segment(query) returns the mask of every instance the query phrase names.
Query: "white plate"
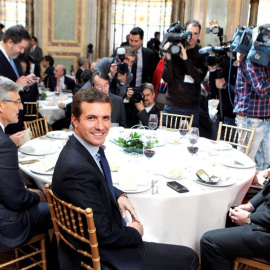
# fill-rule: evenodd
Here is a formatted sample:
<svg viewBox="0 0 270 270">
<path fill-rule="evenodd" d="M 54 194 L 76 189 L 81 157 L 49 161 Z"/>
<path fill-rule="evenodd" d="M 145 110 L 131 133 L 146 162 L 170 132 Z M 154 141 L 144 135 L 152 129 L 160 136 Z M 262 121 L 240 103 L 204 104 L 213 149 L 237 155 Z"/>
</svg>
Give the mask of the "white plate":
<svg viewBox="0 0 270 270">
<path fill-rule="evenodd" d="M 205 183 L 201 181 L 198 179 L 196 179 L 195 182 L 196 182 L 203 185 L 207 186 L 216 187 L 224 187 L 232 185 L 237 181 L 233 179 L 223 180 L 218 181 L 216 184 L 211 184 Z"/>
<path fill-rule="evenodd" d="M 147 185 L 140 185 L 136 186 L 139 188 L 136 190 L 121 190 L 124 191 L 126 193 L 131 193 L 129 194 L 138 193 L 144 192 L 150 189 L 151 187 L 151 185 L 149 184 Z"/>
<path fill-rule="evenodd" d="M 209 140 L 211 143 L 211 148 L 213 148 L 215 150 L 221 151 L 228 150 L 232 149 L 232 145 L 226 142 L 222 141 L 213 141 Z"/>
<path fill-rule="evenodd" d="M 38 174 L 47 175 L 53 175 L 54 169 L 55 168 L 53 168 L 49 170 L 44 172 L 45 171 L 40 170 L 40 162 L 39 162 L 32 164 L 30 167 L 30 171 L 31 171 Z"/>
<path fill-rule="evenodd" d="M 221 161 L 221 164 L 225 166 L 235 168 L 242 169 L 251 168 L 256 166 L 255 162 L 254 162 L 251 160 L 239 160 L 232 157 L 228 158 L 227 158 Z"/>
<path fill-rule="evenodd" d="M 181 180 L 179 179 L 183 178 L 183 171 L 181 171 L 182 173 L 180 177 L 171 177 L 170 175 L 170 171 L 165 171 L 167 172 L 163 172 L 162 175 L 167 178 L 170 179 L 177 180 Z"/>
<path fill-rule="evenodd" d="M 72 131 L 64 131 L 58 130 L 60 131 L 51 131 L 46 134 L 47 137 L 54 139 L 63 139 L 67 140 L 73 133 Z"/>
<path fill-rule="evenodd" d="M 36 140 L 31 140 L 26 143 L 19 148 L 20 152 L 24 154 L 38 156 L 40 156 L 52 154 L 58 151 L 59 149 L 58 144 L 53 142 L 49 140 L 45 141 L 47 140 L 38 140 L 34 139 Z"/>
</svg>

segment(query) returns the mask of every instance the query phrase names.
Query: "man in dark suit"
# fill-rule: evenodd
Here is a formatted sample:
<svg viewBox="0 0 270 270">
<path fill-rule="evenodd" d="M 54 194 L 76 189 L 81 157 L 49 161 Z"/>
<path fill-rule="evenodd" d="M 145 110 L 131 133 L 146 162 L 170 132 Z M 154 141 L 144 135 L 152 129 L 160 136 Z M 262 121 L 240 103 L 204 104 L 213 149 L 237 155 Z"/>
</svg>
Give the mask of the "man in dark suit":
<svg viewBox="0 0 270 270">
<path fill-rule="evenodd" d="M 93 74 L 92 81 L 92 85 L 93 89 L 96 89 L 101 91 L 109 95 L 112 101 L 113 106 L 112 107 L 111 122 L 114 123 L 118 123 L 119 125 L 120 126 L 127 127 L 126 118 L 126 114 L 123 102 L 123 99 L 119 96 L 115 95 L 110 92 L 109 91 L 109 78 L 108 74 L 103 73 L 99 71 L 95 71 Z"/>
<path fill-rule="evenodd" d="M 45 87 L 48 88 L 49 88 L 49 78 L 52 76 L 54 76 L 54 69 L 53 64 L 54 66 L 54 60 L 52 56 L 48 55 L 47 55 L 42 58 L 42 65 L 45 69 L 44 75 L 41 77 L 40 82 L 44 82 Z"/>
<path fill-rule="evenodd" d="M 135 51 L 137 51 L 137 61 L 132 67 L 133 80 L 131 81 L 130 86 L 140 86 L 142 83 L 147 82 L 151 82 L 154 72 L 155 68 L 154 57 L 154 52 L 149 49 L 142 47 L 143 44 L 144 32 L 140 27 L 134 27 L 130 32 L 130 36 L 129 43 L 130 47 Z"/>
<path fill-rule="evenodd" d="M 31 74 L 27 76 L 24 76 L 19 60 L 17 59 L 19 55 L 24 53 L 26 48 L 27 48 L 31 39 L 30 35 L 22 25 L 17 25 L 11 27 L 7 29 L 0 44 L 0 76 L 4 76 L 12 80 L 25 89 L 29 89 L 30 85 L 31 86 L 36 82 L 36 78 L 34 74 Z M 6 132 L 12 134 L 19 131 L 23 129 L 23 112 L 21 111 L 19 115 L 19 123 L 10 125 L 6 130 Z M 20 91 L 22 102 L 24 102 L 24 91 Z"/>
<path fill-rule="evenodd" d="M 41 77 L 41 68 L 40 64 L 42 59 L 42 49 L 37 45 L 38 41 L 36 37 L 34 36 L 32 36 L 31 43 L 30 41 L 31 46 L 29 50 L 28 50 L 26 54 L 28 57 L 31 63 L 31 65 L 34 65 L 33 72 L 37 77 Z M 31 68 L 30 69 L 31 71 Z"/>
<path fill-rule="evenodd" d="M 160 111 L 155 104 L 154 100 L 155 96 L 155 93 L 153 85 L 150 83 L 145 83 L 142 85 L 142 89 L 143 99 L 139 102 L 135 103 L 136 108 L 138 111 L 138 113 L 137 114 L 139 118 L 139 122 L 144 126 L 148 126 L 149 123 L 148 122 L 150 114 L 156 114 L 158 117 L 159 120 L 160 112 Z M 131 91 L 133 90 L 128 90 Z"/>
<path fill-rule="evenodd" d="M 77 92 L 74 97 L 72 108 L 72 120 L 75 134 L 71 137 L 63 149 L 56 164 L 52 182 L 52 189 L 59 198 L 82 208 L 91 207 L 93 210 L 99 247 L 101 262 L 103 269 L 133 270 L 148 269 L 197 269 L 198 263 L 198 257 L 194 251 L 186 247 L 171 245 L 142 242 L 143 227 L 133 207 L 129 201 L 125 193 L 113 186 L 110 172 L 102 146 L 109 131 L 111 122 L 111 112 L 112 106 L 109 96 L 101 91 L 85 89 Z M 61 269 L 74 270 L 80 269 L 80 256 L 61 241 L 60 242 L 58 254 Z M 124 219 L 126 209 L 131 215 L 132 221 L 126 223 Z M 74 241 L 74 245 L 79 248 L 80 244 Z"/>
<path fill-rule="evenodd" d="M 78 60 L 78 64 L 79 66 L 78 71 L 77 69 L 75 76 L 77 85 L 78 83 L 82 83 L 81 76 L 81 75 L 85 69 L 87 69 L 89 65 L 89 63 L 87 59 L 88 58 L 82 57 L 81 56 Z"/>
<path fill-rule="evenodd" d="M 19 93 L 20 86 L 5 77 L 0 77 L 0 158 L 1 162 L 0 171 L 0 207 L 1 211 L 0 220 L 0 251 L 8 251 L 25 243 L 35 234 L 45 232 L 51 225 L 50 215 L 44 194 L 41 190 L 27 190 L 20 176 L 18 164 L 18 155 L 17 148 L 13 141 L 5 134 L 5 127 L 10 124 L 18 122 L 18 112 L 23 109 Z"/>
<path fill-rule="evenodd" d="M 228 270 L 232 269 L 233 261 L 234 257 L 240 257 L 253 258 L 251 257 L 261 258 L 270 261 L 270 254 L 268 248 L 270 245 L 270 182 L 268 179 L 262 191 L 254 196 L 248 203 L 239 205 L 239 206 L 229 210 L 229 216 L 231 220 L 236 226 L 227 228 L 210 231 L 204 234 L 201 240 L 201 262 L 202 270 L 209 270 L 213 269 L 224 270 Z M 269 175 L 269 170 L 264 172 L 266 172 L 265 177 Z"/>
<path fill-rule="evenodd" d="M 61 65 L 57 65 L 54 70 L 54 76 L 51 76 L 50 79 L 50 91 L 57 91 L 61 92 L 63 89 L 70 90 L 74 91 L 75 83 L 76 82 L 72 79 L 66 76 L 66 70 L 65 66 L 60 64 Z"/>
</svg>

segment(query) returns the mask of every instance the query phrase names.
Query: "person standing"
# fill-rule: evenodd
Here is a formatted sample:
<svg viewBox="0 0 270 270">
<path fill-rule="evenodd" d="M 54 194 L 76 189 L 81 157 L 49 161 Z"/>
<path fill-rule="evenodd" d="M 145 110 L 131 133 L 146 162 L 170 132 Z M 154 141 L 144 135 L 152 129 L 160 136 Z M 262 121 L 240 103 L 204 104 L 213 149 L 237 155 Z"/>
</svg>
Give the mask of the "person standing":
<svg viewBox="0 0 270 270">
<path fill-rule="evenodd" d="M 34 36 L 32 36 L 31 43 L 30 41 L 31 47 L 29 51 L 28 51 L 26 55 L 28 56 L 31 63 L 31 65 L 30 72 L 35 74 L 37 77 L 41 77 L 41 68 L 40 64 L 42 59 L 42 49 L 37 45 L 38 41 L 38 39 Z"/>
</svg>

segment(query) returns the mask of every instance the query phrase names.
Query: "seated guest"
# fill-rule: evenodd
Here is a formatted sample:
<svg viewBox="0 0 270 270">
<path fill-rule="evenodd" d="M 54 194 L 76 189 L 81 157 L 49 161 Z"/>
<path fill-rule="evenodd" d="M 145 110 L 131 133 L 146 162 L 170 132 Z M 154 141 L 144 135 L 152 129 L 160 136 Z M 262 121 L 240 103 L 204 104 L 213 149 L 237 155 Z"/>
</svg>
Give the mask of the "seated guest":
<svg viewBox="0 0 270 270">
<path fill-rule="evenodd" d="M 60 64 L 61 65 L 57 65 L 54 70 L 54 76 L 51 76 L 50 79 L 50 91 L 60 91 L 60 93 L 63 89 L 68 90 L 72 90 L 72 92 L 74 91 L 75 83 L 76 82 L 72 79 L 66 76 L 66 70 L 65 66 Z"/>
<path fill-rule="evenodd" d="M 25 55 L 20 55 L 18 58 L 22 68 L 23 74 L 26 76 L 30 74 L 30 63 L 28 59 Z"/>
<path fill-rule="evenodd" d="M 40 82 L 44 82 L 45 87 L 48 88 L 49 88 L 49 80 L 50 76 L 54 76 L 54 69 L 53 64 L 54 66 L 54 60 L 52 56 L 48 55 L 47 55 L 42 58 L 42 65 L 45 69 L 44 75 L 41 77 Z"/>
<path fill-rule="evenodd" d="M 23 109 L 19 93 L 20 86 L 5 77 L 0 77 L 0 158 L 1 162 L 0 171 L 0 206 L 1 210 L 0 223 L 0 251 L 8 251 L 25 243 L 36 234 L 46 231 L 51 225 L 51 219 L 48 206 L 44 195 L 41 190 L 30 190 L 26 189 L 23 181 L 20 175 L 18 164 L 18 155 L 17 148 L 13 141 L 5 134 L 5 127 L 10 124 L 18 122 L 18 112 Z"/>
<path fill-rule="evenodd" d="M 143 234 L 143 226 L 125 193 L 113 186 L 109 166 L 102 146 L 109 131 L 111 123 L 111 115 L 112 105 L 109 96 L 101 91 L 85 89 L 79 91 L 75 94 L 72 109 L 72 120 L 75 134 L 71 136 L 61 153 L 55 167 L 52 183 L 52 189 L 59 198 L 84 209 L 88 207 L 92 208 L 94 216 L 102 269 L 136 270 L 147 269 L 164 269 L 168 270 L 177 269 L 198 269 L 198 257 L 192 249 L 182 246 L 144 242 L 142 238 Z M 75 270 L 80 269 L 80 255 L 60 240 L 58 252 L 60 268 L 67 270 Z M 131 215 L 132 221 L 126 223 L 124 219 L 126 215 L 126 209 Z M 75 240 L 73 243 L 76 248 L 80 248 L 81 244 Z M 108 79 L 102 86 L 108 83 Z"/>
<path fill-rule="evenodd" d="M 78 83 L 82 83 L 81 76 L 82 72 L 86 69 L 88 68 L 88 64 L 89 64 L 87 59 L 84 57 L 80 57 L 78 60 L 79 69 L 77 71 L 75 75 L 77 85 Z"/>
<path fill-rule="evenodd" d="M 261 258 L 270 261 L 270 254 L 268 250 L 270 243 L 270 181 L 268 180 L 264 185 L 263 190 L 257 194 L 246 204 L 242 204 L 237 207 L 229 209 L 229 217 L 236 227 L 232 227 L 210 231 L 204 234 L 201 240 L 201 269 L 204 270 L 228 270 L 232 269 L 233 261 L 235 257 L 239 257 L 253 258 L 251 257 Z M 269 171 L 265 170 L 263 174 L 264 178 L 268 176 Z"/>
<path fill-rule="evenodd" d="M 142 93 L 144 97 L 143 98 L 140 102 L 135 103 L 136 108 L 138 111 L 137 116 L 138 114 L 139 119 L 139 123 L 143 125 L 144 126 L 148 126 L 148 121 L 150 114 L 157 114 L 159 119 L 160 111 L 155 104 L 154 100 L 155 96 L 155 93 L 153 85 L 150 83 L 144 83 L 142 86 Z M 133 90 L 128 90 L 131 91 Z"/>
<path fill-rule="evenodd" d="M 109 92 L 109 76 L 106 74 L 99 71 L 95 71 L 93 74 L 92 81 L 92 85 L 93 89 L 96 89 L 101 91 L 105 93 L 110 96 L 113 105 L 112 107 L 111 122 L 114 123 L 118 123 L 120 127 L 121 126 L 123 127 L 127 127 L 126 120 L 126 115 L 124 106 L 122 98 L 113 94 Z"/>
</svg>

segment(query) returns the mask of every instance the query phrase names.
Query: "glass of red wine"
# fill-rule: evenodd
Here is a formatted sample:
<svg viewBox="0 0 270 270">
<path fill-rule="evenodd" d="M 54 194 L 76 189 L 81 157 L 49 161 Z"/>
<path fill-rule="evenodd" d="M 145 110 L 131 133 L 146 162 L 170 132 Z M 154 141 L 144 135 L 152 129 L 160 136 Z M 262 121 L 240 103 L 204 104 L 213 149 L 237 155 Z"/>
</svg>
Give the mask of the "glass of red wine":
<svg viewBox="0 0 270 270">
<path fill-rule="evenodd" d="M 156 152 L 155 147 L 155 142 L 153 138 L 148 138 L 144 141 L 143 148 L 143 152 L 146 157 L 149 161 L 146 165 L 145 163 L 146 169 L 145 171 L 148 173 L 152 172 L 151 171 L 150 161 L 153 156 L 154 156 Z"/>
<path fill-rule="evenodd" d="M 192 154 L 192 156 L 198 152 L 199 148 L 197 142 L 198 144 L 199 136 L 199 129 L 197 128 L 191 128 L 188 135 L 189 145 L 187 147 L 188 151 Z"/>
<path fill-rule="evenodd" d="M 184 137 L 188 132 L 189 123 L 187 119 L 181 119 L 180 123 L 179 124 L 179 130 L 181 137 Z"/>
</svg>

